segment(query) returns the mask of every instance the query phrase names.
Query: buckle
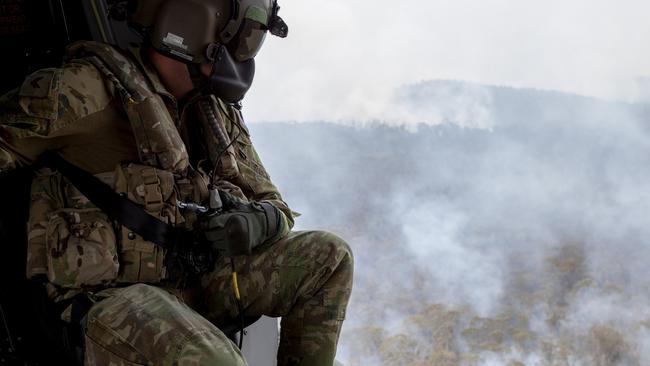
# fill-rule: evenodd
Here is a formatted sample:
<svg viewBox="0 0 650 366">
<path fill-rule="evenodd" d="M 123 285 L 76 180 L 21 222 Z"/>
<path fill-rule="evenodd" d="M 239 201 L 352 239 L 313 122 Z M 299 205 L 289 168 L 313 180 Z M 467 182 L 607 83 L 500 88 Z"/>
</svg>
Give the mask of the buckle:
<svg viewBox="0 0 650 366">
<path fill-rule="evenodd" d="M 144 196 L 145 210 L 152 213 L 158 213 L 162 212 L 163 202 L 162 192 L 160 186 L 160 181 L 156 172 L 156 168 L 146 168 L 141 171 L 141 176 L 143 180 L 144 186 Z"/>
</svg>

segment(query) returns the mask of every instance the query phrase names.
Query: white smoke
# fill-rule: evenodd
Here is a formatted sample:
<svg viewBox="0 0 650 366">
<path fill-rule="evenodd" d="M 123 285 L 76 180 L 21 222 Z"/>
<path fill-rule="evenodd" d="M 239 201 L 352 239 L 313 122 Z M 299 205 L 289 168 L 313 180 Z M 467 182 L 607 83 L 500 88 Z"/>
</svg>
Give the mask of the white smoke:
<svg viewBox="0 0 650 366">
<path fill-rule="evenodd" d="M 650 177 L 646 156 L 650 156 L 649 106 L 614 103 L 556 93 L 490 87 L 447 81 L 421 83 L 397 90 L 393 99 L 420 119 L 433 110 L 440 119 L 434 126 L 389 127 L 376 123 L 359 123 L 354 127 L 320 124 L 252 124 L 253 137 L 262 157 L 292 208 L 305 214 L 298 221 L 298 228 L 325 228 L 339 232 L 354 246 L 356 265 L 355 288 L 338 355 L 351 365 L 399 365 L 417 361 L 424 365 L 643 365 L 650 361 L 650 282 L 647 278 L 650 194 L 646 187 Z M 460 105 L 476 106 L 470 114 L 458 113 Z"/>
<path fill-rule="evenodd" d="M 477 83 L 563 91 L 610 100 L 647 103 L 649 93 L 650 41 L 650 3 L 639 0 L 513 1 L 503 0 L 471 1 L 330 1 L 325 5 L 307 0 L 296 2 L 284 0 L 281 13 L 291 28 L 289 39 L 270 39 L 258 59 L 257 81 L 247 100 L 247 117 L 254 121 L 331 121 L 340 125 L 253 124 L 255 144 L 292 208 L 303 213 L 297 228 L 325 228 L 339 232 L 354 246 L 356 266 L 355 287 L 338 355 L 350 365 L 524 365 L 633 366 L 650 364 L 650 282 L 648 278 L 650 190 L 645 189 L 650 177 L 647 161 L 650 151 L 650 106 L 609 102 L 557 93 L 492 87 L 452 81 L 424 83 L 424 79 L 469 80 Z"/>
<path fill-rule="evenodd" d="M 258 57 L 256 80 L 247 101 L 250 111 L 248 118 L 255 121 L 376 120 L 397 120 L 403 122 L 438 122 L 435 110 L 425 118 L 411 118 L 410 113 L 392 100 L 392 93 L 401 86 L 433 79 L 466 80 L 479 83 L 556 90 L 615 100 L 639 101 L 648 96 L 638 83 L 639 77 L 648 76 L 650 68 L 650 23 L 646 20 L 650 11 L 650 2 L 643 0 L 549 0 L 545 1 L 525 0 L 456 0 L 399 0 L 331 0 L 326 3 L 309 0 L 280 0 L 281 14 L 290 26 L 289 38 L 283 39 L 271 37 Z"/>
</svg>

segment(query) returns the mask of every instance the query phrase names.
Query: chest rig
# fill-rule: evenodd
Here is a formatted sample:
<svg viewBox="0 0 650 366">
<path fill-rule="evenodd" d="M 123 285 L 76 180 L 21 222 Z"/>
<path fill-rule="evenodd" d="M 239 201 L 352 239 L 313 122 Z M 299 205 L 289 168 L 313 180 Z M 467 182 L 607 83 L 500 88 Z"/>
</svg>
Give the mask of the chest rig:
<svg viewBox="0 0 650 366">
<path fill-rule="evenodd" d="M 32 187 L 32 206 L 30 211 L 27 276 L 46 275 L 48 282 L 64 289 L 81 289 L 123 283 L 157 283 L 170 277 L 168 265 L 169 253 L 161 246 L 146 240 L 136 232 L 113 220 L 98 208 L 57 172 L 37 176 Z M 187 149 L 178 131 L 176 123 L 163 98 L 153 90 L 139 65 L 110 46 L 92 41 L 74 44 L 69 50 L 70 58 L 89 63 L 101 73 L 112 89 L 128 119 L 136 141 L 139 161 L 119 164 L 113 173 L 104 176 L 103 180 L 119 194 L 143 208 L 145 212 L 169 226 L 191 228 L 196 217 L 193 213 L 180 211 L 183 202 L 205 202 L 208 197 L 208 178 L 190 167 Z M 217 146 L 229 144 L 229 138 L 222 123 L 214 116 L 217 100 L 210 98 L 199 102 L 200 122 L 217 137 Z M 219 160 L 223 172 L 234 175 L 238 173 L 234 152 L 226 145 L 224 150 L 209 152 L 213 160 Z M 52 187 L 61 187 L 60 194 L 54 193 Z"/>
<path fill-rule="evenodd" d="M 177 130 L 175 122 L 169 112 L 167 106 L 159 95 L 152 88 L 138 65 L 109 45 L 95 42 L 81 42 L 72 46 L 69 50 L 70 58 L 78 57 L 89 62 L 99 70 L 111 84 L 114 89 L 114 93 L 119 99 L 131 125 L 137 145 L 140 162 L 145 165 L 158 168 L 178 174 L 182 173 L 188 168 L 188 157 L 185 145 Z"/>
</svg>

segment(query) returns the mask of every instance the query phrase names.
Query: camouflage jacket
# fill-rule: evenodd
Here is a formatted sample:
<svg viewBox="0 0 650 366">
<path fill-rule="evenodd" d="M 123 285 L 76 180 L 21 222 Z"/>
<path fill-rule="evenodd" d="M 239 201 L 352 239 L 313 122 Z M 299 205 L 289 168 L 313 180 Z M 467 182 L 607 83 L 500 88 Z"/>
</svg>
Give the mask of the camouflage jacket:
<svg viewBox="0 0 650 366">
<path fill-rule="evenodd" d="M 163 86 L 152 67 L 135 55 L 126 56 L 108 45 L 92 42 L 82 42 L 71 46 L 69 58 L 61 68 L 44 69 L 31 74 L 21 86 L 0 98 L 0 173 L 21 166 L 33 164 L 43 152 L 54 150 L 70 162 L 95 175 L 143 206 L 149 213 L 176 226 L 191 226 L 192 218 L 180 213 L 169 197 L 197 202 L 205 199 L 206 187 L 209 179 L 204 168 L 207 152 L 213 148 L 209 133 L 201 130 L 195 114 L 178 109 L 176 100 Z M 116 227 L 96 210 L 92 204 L 60 175 L 46 169 L 40 171 L 33 184 L 28 237 L 28 278 L 46 274 L 54 287 L 72 289 L 88 286 L 105 286 L 119 282 L 157 282 L 156 274 L 146 275 L 146 268 L 160 266 L 162 254 L 150 243 L 133 239 L 134 234 Z M 283 213 L 281 231 L 276 239 L 287 234 L 293 225 L 292 213 L 271 181 L 251 142 L 249 133 L 237 109 L 214 99 L 217 113 L 233 143 L 237 174 L 223 174 L 215 183 L 234 194 L 250 201 L 268 201 Z M 123 103 L 125 97 L 153 113 L 148 125 L 153 131 L 160 126 L 160 120 L 173 121 L 173 130 L 159 132 L 171 139 L 170 152 L 147 146 L 159 155 L 153 171 L 142 161 L 148 147 L 138 146 L 140 141 Z M 58 280 L 69 275 L 70 267 L 81 266 L 82 260 L 92 262 L 92 253 L 75 253 L 66 257 L 62 252 L 70 249 L 77 239 L 101 245 L 106 241 L 115 241 L 114 246 L 99 249 L 113 258 L 89 274 L 91 282 L 84 282 L 84 278 Z M 118 67 L 110 70 L 111 63 L 103 63 L 109 58 L 119 60 Z M 56 271 L 58 261 L 63 261 L 64 271 Z M 133 83 L 130 94 L 125 96 L 129 83 Z M 128 272 L 139 273 L 134 278 Z M 151 188 L 148 180 L 156 183 Z"/>
</svg>

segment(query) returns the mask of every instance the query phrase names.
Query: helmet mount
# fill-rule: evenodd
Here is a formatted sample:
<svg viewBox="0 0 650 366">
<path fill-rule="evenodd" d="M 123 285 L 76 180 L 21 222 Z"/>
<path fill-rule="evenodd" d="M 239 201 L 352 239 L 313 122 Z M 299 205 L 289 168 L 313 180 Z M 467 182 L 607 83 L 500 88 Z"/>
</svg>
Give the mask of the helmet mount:
<svg viewBox="0 0 650 366">
<path fill-rule="evenodd" d="M 277 3 L 277 0 L 274 0 L 272 17 L 268 26 L 269 31 L 272 35 L 277 36 L 281 38 L 286 38 L 288 34 L 288 25 L 284 21 L 278 14 L 280 7 Z"/>
</svg>

